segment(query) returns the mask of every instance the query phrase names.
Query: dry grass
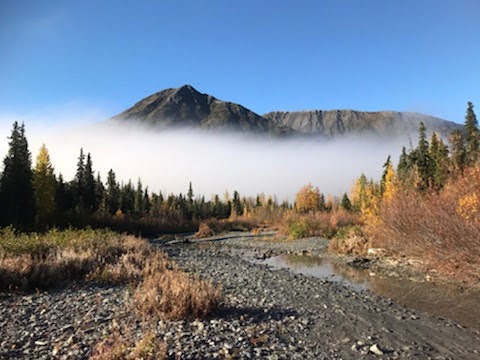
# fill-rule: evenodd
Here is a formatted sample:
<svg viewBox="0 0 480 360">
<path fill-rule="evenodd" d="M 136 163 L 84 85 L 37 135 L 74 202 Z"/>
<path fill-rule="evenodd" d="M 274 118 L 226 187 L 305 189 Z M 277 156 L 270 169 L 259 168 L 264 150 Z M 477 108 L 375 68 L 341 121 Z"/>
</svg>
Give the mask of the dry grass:
<svg viewBox="0 0 480 360">
<path fill-rule="evenodd" d="M 103 279 L 107 280 L 107 273 L 115 273 L 111 271 L 120 264 L 124 269 L 116 271 L 123 274 L 113 282 L 122 282 L 138 273 L 134 268 L 142 265 L 136 263 L 139 259 L 149 257 L 150 247 L 145 241 L 134 237 L 117 234 L 109 231 L 97 230 L 71 230 L 61 231 L 53 230 L 43 235 L 31 234 L 16 234 L 12 229 L 8 228 L 1 231 L 0 236 L 0 288 L 4 290 L 8 289 L 29 290 L 37 288 L 46 289 L 77 280 L 83 280 L 87 277 L 94 278 L 93 274 L 104 273 Z"/>
<path fill-rule="evenodd" d="M 330 239 L 334 237 L 343 228 L 357 225 L 360 223 L 359 215 L 342 210 L 335 210 L 337 211 L 325 212 L 319 212 L 307 214 L 300 214 L 293 212 L 286 214 L 281 221 L 279 228 L 281 234 L 286 235 L 293 239 L 315 236 L 324 237 Z"/>
<path fill-rule="evenodd" d="M 146 277 L 138 286 L 134 294 L 135 306 L 138 315 L 145 319 L 149 318 L 177 320 L 187 318 L 204 318 L 214 311 L 218 306 L 221 294 L 221 290 L 207 282 L 179 271 L 172 270 L 161 272 L 155 272 Z"/>
<path fill-rule="evenodd" d="M 165 319 L 175 319 L 205 317 L 213 311 L 218 304 L 221 291 L 209 283 L 190 276 L 180 270 L 163 252 L 156 250 L 142 239 L 106 231 L 95 231 L 89 230 L 60 232 L 54 231 L 42 236 L 31 235 L 15 235 L 11 229 L 6 229 L 0 238 L 1 253 L 0 264 L 0 284 L 5 289 L 14 288 L 23 290 L 49 288 L 68 281 L 85 279 L 110 284 L 129 284 L 136 288 L 134 295 L 136 302 L 135 306 L 142 318 L 149 316 Z"/>
<path fill-rule="evenodd" d="M 140 340 L 134 344 L 129 341 L 127 336 L 122 336 L 117 329 L 113 334 L 100 342 L 94 348 L 92 356 L 90 356 L 90 360 L 134 360 L 141 359 L 145 360 L 166 359 L 166 344 L 160 341 L 157 337 L 154 332 L 149 332 Z"/>
<path fill-rule="evenodd" d="M 393 254 L 421 260 L 427 268 L 432 268 L 445 275 L 467 281 L 476 282 L 480 279 L 480 211 L 475 199 L 480 199 L 480 168 L 476 167 L 467 171 L 463 176 L 453 180 L 439 193 L 433 193 L 422 196 L 415 192 L 399 191 L 390 202 L 381 206 L 379 213 L 380 221 L 378 226 L 367 227 L 367 233 L 371 238 L 373 247 L 385 248 Z"/>
<path fill-rule="evenodd" d="M 111 284 L 129 284 L 136 289 L 134 294 L 135 306 L 142 318 L 149 316 L 165 319 L 175 319 L 205 317 L 213 311 L 218 304 L 221 292 L 209 283 L 189 276 L 180 270 L 163 252 L 156 250 L 142 239 L 106 231 L 98 231 L 88 230 L 59 232 L 55 230 L 42 236 L 31 234 L 15 235 L 11 229 L 7 229 L 0 235 L 0 286 L 4 289 L 17 289 L 21 290 L 44 289 L 77 280 L 90 280 Z"/>
</svg>

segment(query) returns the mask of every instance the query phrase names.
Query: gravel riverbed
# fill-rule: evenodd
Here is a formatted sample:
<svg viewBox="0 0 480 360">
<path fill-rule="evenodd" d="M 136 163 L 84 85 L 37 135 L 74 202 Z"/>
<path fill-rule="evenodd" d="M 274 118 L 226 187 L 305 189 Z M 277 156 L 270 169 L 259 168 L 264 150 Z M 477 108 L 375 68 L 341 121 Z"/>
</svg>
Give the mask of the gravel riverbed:
<svg viewBox="0 0 480 360">
<path fill-rule="evenodd" d="M 430 359 L 480 359 L 480 335 L 477 331 L 459 326 L 453 322 L 401 307 L 387 299 L 376 296 L 367 291 L 359 291 L 327 280 L 296 274 L 284 269 L 276 270 L 247 260 L 245 254 L 272 252 L 277 253 L 321 250 L 326 245 L 324 241 L 283 245 L 266 241 L 229 239 L 220 242 L 184 243 L 172 244 L 164 249 L 184 269 L 221 286 L 224 293 L 222 308 L 210 319 L 191 321 L 163 321 L 153 324 L 158 337 L 167 343 L 168 358 L 195 359 L 209 358 L 272 359 Z M 91 353 L 91 349 L 98 340 L 112 332 L 114 326 L 129 323 L 131 337 L 141 338 L 143 325 L 131 312 L 128 288 L 120 287 L 109 288 L 90 285 L 80 285 L 62 290 L 25 295 L 3 294 L 0 298 L 0 359 L 86 359 Z"/>
</svg>

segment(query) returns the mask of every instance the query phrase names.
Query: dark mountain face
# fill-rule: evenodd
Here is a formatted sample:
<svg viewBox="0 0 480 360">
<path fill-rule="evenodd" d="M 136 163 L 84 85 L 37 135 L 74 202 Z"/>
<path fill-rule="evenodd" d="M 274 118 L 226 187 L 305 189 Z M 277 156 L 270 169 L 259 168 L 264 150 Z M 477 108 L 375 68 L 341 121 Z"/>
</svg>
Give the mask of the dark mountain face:
<svg viewBox="0 0 480 360">
<path fill-rule="evenodd" d="M 117 115 L 112 119 L 121 121 L 134 120 L 146 125 L 154 126 L 160 128 L 196 128 L 214 130 L 226 130 L 238 132 L 245 132 L 263 135 L 281 135 L 295 132 L 264 118 L 238 104 L 219 100 L 209 95 L 200 93 L 188 84 L 176 89 L 167 89 L 154 94 L 138 102 L 132 107 Z"/>
<path fill-rule="evenodd" d="M 424 122 L 430 133 L 434 131 L 446 138 L 450 132 L 456 129 L 460 129 L 461 125 L 426 115 L 414 113 L 385 111 L 379 112 L 364 112 L 349 110 L 282 112 L 271 112 L 261 116 L 238 104 L 219 100 L 207 94 L 202 94 L 189 85 L 178 88 L 167 89 L 149 96 L 138 102 L 132 107 L 112 118 L 113 121 L 128 122 L 136 121 L 142 124 L 160 129 L 173 128 L 189 128 L 246 133 L 272 137 L 301 136 L 328 138 L 347 135 L 361 135 L 365 134 L 387 138 L 391 137 L 406 136 L 416 137 L 420 121 Z"/>
</svg>

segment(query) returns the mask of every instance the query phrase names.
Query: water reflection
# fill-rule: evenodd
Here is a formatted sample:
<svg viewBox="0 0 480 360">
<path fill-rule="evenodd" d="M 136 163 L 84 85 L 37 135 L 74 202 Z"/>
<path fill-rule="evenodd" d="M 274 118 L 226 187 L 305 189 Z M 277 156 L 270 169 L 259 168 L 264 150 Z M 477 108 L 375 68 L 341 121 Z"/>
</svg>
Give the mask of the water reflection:
<svg viewBox="0 0 480 360">
<path fill-rule="evenodd" d="M 299 255 L 282 255 L 266 259 L 264 263 L 277 268 L 287 268 L 297 273 L 328 279 L 361 290 L 367 289 L 377 294 L 391 299 L 404 306 L 416 309 L 445 318 L 451 319 L 465 326 L 472 327 L 480 330 L 480 314 L 478 307 L 480 296 L 479 292 L 458 289 L 457 287 L 444 285 L 440 286 L 429 282 L 415 282 L 404 278 L 388 276 L 386 277 L 370 276 L 370 270 L 359 269 L 346 265 L 330 262 L 327 258 Z"/>
</svg>

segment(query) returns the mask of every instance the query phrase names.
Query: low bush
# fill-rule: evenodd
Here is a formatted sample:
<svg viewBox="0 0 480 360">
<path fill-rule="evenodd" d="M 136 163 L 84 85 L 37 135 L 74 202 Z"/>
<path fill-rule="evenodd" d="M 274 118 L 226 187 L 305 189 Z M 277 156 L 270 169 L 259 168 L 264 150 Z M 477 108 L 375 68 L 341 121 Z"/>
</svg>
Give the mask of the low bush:
<svg viewBox="0 0 480 360">
<path fill-rule="evenodd" d="M 161 272 L 153 272 L 147 276 L 138 286 L 134 293 L 135 307 L 137 312 L 141 318 L 145 319 L 150 318 L 176 320 L 188 318 L 204 318 L 213 312 L 218 306 L 221 294 L 221 290 L 207 282 L 179 271 L 173 269 Z"/>
<path fill-rule="evenodd" d="M 197 238 L 201 238 L 213 236 L 218 234 L 227 232 L 232 231 L 250 231 L 253 229 L 259 227 L 255 221 L 238 218 L 236 219 L 212 219 L 204 221 L 200 223 L 199 228 L 195 236 Z"/>
<path fill-rule="evenodd" d="M 120 334 L 117 329 L 113 334 L 99 342 L 95 347 L 91 356 L 90 355 L 90 360 L 135 360 L 139 359 L 146 360 L 166 359 L 166 344 L 158 339 L 154 332 L 147 333 L 144 337 L 134 344 L 129 340 L 129 337 Z"/>
<path fill-rule="evenodd" d="M 334 238 L 331 239 L 328 246 L 328 250 L 333 253 L 337 254 L 346 255 L 360 255 L 364 256 L 367 254 L 370 244 L 363 232 L 359 226 L 346 226 L 338 230 Z"/>
<path fill-rule="evenodd" d="M 344 228 L 354 226 L 359 224 L 359 218 L 356 214 L 341 210 L 335 210 L 337 211 L 325 212 L 319 212 L 307 214 L 300 214 L 293 212 L 291 212 L 284 216 L 279 226 L 281 234 L 287 235 L 293 239 L 315 236 L 319 236 L 329 239 L 333 238 L 336 234 Z"/>
</svg>

